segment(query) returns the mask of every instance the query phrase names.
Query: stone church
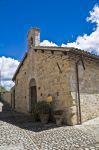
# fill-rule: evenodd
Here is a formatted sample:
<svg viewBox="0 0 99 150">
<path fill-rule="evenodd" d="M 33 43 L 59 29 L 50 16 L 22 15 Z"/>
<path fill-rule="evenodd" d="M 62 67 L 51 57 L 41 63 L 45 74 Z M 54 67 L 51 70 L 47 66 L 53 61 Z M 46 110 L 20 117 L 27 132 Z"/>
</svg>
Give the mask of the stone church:
<svg viewBox="0 0 99 150">
<path fill-rule="evenodd" d="M 54 104 L 54 109 L 64 110 L 64 121 L 67 125 L 71 125 L 80 124 L 85 121 L 99 116 L 99 56 L 93 55 L 89 53 L 75 48 L 64 47 L 40 47 L 40 30 L 37 28 L 32 28 L 28 33 L 27 37 L 28 41 L 28 49 L 24 56 L 15 73 L 13 77 L 13 81 L 15 82 L 15 86 L 12 90 L 12 100 L 11 100 L 13 108 L 18 111 L 24 113 L 31 114 L 32 107 L 32 103 L 39 101 L 46 100 L 49 94 L 52 95 Z"/>
</svg>

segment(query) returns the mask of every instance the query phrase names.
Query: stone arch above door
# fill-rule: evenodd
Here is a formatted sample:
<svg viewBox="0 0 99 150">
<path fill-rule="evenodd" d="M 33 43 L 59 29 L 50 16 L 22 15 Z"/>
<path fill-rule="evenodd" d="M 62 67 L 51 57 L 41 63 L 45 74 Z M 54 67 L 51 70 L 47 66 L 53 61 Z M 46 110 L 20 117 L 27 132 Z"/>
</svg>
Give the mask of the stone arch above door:
<svg viewBox="0 0 99 150">
<path fill-rule="evenodd" d="M 33 78 L 30 80 L 29 87 L 36 86 L 36 80 Z"/>
</svg>

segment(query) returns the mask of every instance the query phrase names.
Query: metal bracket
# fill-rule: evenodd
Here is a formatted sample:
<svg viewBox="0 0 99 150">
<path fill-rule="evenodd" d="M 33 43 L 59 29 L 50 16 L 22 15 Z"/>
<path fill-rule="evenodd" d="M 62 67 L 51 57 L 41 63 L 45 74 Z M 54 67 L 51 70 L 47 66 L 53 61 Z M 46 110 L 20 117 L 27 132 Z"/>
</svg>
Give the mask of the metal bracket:
<svg viewBox="0 0 99 150">
<path fill-rule="evenodd" d="M 62 71 L 57 61 L 58 70 L 59 68 L 60 73 L 62 73 Z"/>
</svg>

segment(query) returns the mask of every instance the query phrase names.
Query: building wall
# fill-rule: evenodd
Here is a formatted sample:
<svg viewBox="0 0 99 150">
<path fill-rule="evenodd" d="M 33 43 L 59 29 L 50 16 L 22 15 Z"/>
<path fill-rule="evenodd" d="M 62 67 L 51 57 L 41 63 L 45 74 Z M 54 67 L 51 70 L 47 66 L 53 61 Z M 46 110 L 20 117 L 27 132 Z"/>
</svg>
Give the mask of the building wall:
<svg viewBox="0 0 99 150">
<path fill-rule="evenodd" d="M 51 51 L 45 51 L 43 54 L 43 52 L 39 50 L 36 52 L 32 49 L 30 49 L 28 55 L 23 64 L 19 72 L 16 77 L 15 96 L 15 106 L 16 110 L 27 113 L 30 111 L 30 107 L 29 88 L 29 84 L 32 78 L 36 80 L 37 90 L 37 101 L 47 100 L 48 93 L 49 95 L 50 93 L 53 97 L 53 103 L 54 109 L 63 109 L 64 111 L 64 122 L 68 124 L 73 124 L 73 123 L 71 119 L 72 111 L 72 98 L 70 94 L 70 62 L 68 58 L 68 56 L 66 56 L 60 52 L 55 52 L 55 54 L 52 54 Z M 57 64 L 58 62 L 58 66 Z M 60 66 L 60 70 L 59 68 Z"/>
<path fill-rule="evenodd" d="M 77 99 L 77 83 L 76 76 L 75 63 L 75 59 L 69 59 L 69 57 L 61 52 L 56 51 L 54 54 L 49 51 L 40 51 L 42 50 L 35 51 L 31 48 L 28 53 L 28 55 L 20 69 L 19 72 L 16 77 L 15 96 L 15 107 L 17 111 L 28 113 L 30 112 L 30 94 L 29 90 L 30 88 L 29 86 L 31 79 L 35 79 L 37 88 L 37 101 L 47 100 L 48 93 L 49 95 L 50 93 L 53 97 L 53 103 L 54 109 L 63 109 L 64 111 L 64 123 L 68 123 L 66 124 L 71 125 L 77 124 L 77 110 L 78 106 Z M 85 60 L 84 61 L 86 69 L 84 71 L 81 62 L 79 65 L 79 78 L 80 86 L 81 106 L 82 120 L 83 122 L 89 119 L 94 118 L 99 115 L 99 67 L 99 63 L 91 62 L 90 63 L 87 59 Z"/>
<path fill-rule="evenodd" d="M 14 109 L 15 109 L 15 87 L 14 85 L 11 89 L 11 108 Z"/>
<path fill-rule="evenodd" d="M 85 69 L 85 71 L 83 68 L 81 62 L 79 65 L 79 80 L 80 92 L 81 102 L 81 106 L 82 122 L 96 117 L 99 116 L 99 62 L 92 61 L 88 61 L 88 59 L 84 59 Z M 78 103 L 77 102 L 77 82 L 76 73 L 75 64 L 75 60 L 71 59 L 71 74 L 70 78 L 71 88 L 71 93 L 74 103 L 75 103 L 74 108 L 75 116 L 77 113 L 77 107 L 76 107 Z"/>
<path fill-rule="evenodd" d="M 11 92 L 5 92 L 2 96 L 4 101 L 11 105 Z"/>
<path fill-rule="evenodd" d="M 16 77 L 15 84 L 15 109 L 20 112 L 25 112 L 27 113 L 28 109 L 27 111 L 28 104 L 28 100 L 27 102 L 28 96 L 28 95 L 27 91 L 29 90 L 28 87 L 28 83 L 29 73 L 31 69 L 30 66 L 32 65 L 30 65 L 31 63 L 30 56 L 29 53 L 26 59 L 25 57 L 25 60 L 20 69 Z"/>
<path fill-rule="evenodd" d="M 68 57 L 69 56 L 66 56 L 60 52 L 54 52 L 54 54 L 53 55 L 50 51 L 46 51 L 43 53 L 40 52 L 42 51 L 39 51 L 35 53 L 35 64 L 37 76 L 37 83 L 39 88 L 40 86 L 40 90 L 38 90 L 38 100 L 46 100 L 49 93 L 50 94 L 53 96 L 54 109 L 63 109 L 64 111 L 64 122 L 68 124 L 72 124 L 71 119 L 71 113 L 72 113 L 71 109 L 72 105 L 72 101 L 70 93 L 70 63 Z M 60 69 L 58 68 L 57 64 L 57 62 L 60 68 Z M 61 69 L 61 71 L 59 70 Z"/>
</svg>

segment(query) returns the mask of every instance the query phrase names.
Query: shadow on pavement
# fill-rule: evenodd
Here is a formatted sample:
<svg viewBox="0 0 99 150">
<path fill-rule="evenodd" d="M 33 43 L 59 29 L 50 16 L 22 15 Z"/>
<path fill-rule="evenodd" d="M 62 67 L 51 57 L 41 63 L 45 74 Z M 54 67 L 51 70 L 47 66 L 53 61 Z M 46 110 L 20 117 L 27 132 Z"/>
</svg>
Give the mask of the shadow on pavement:
<svg viewBox="0 0 99 150">
<path fill-rule="evenodd" d="M 0 109 L 1 110 L 3 111 L 0 111 L 0 121 L 3 121 L 14 125 L 23 129 L 30 130 L 36 132 L 40 132 L 46 130 L 48 130 L 54 128 L 58 128 L 55 123 L 51 123 L 51 122 L 47 124 L 42 124 L 40 121 L 36 122 L 33 121 L 33 117 L 30 115 L 25 115 L 27 114 L 17 112 L 11 109 L 10 105 L 6 102 L 2 101 L 0 101 L 0 107 L 3 107 L 1 108 Z"/>
</svg>

